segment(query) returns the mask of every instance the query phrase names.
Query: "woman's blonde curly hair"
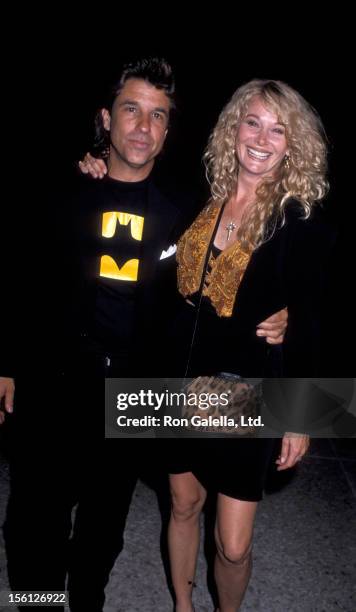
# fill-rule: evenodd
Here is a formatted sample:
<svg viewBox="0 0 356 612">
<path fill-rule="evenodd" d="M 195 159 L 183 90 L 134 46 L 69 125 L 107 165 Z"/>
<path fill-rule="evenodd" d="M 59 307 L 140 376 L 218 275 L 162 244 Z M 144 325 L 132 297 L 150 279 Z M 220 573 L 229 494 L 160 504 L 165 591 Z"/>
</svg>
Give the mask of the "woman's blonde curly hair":
<svg viewBox="0 0 356 612">
<path fill-rule="evenodd" d="M 224 204 L 236 193 L 239 164 L 235 151 L 236 132 L 246 113 L 249 102 L 255 96 L 259 96 L 266 107 L 278 116 L 278 121 L 285 126 L 289 156 L 288 163 L 282 163 L 275 175 L 264 179 L 257 188 L 255 205 L 245 217 L 238 231 L 238 237 L 244 245 L 255 248 L 266 239 L 266 225 L 273 212 L 278 212 L 282 225 L 284 221 L 284 212 L 286 201 L 291 197 L 298 199 L 304 209 L 305 218 L 309 217 L 312 207 L 324 197 L 328 189 L 328 183 L 326 179 L 327 161 L 327 149 L 325 132 L 319 116 L 300 94 L 281 81 L 255 79 L 238 88 L 222 111 L 211 135 L 203 158 L 206 168 L 206 174 L 211 187 L 211 201 L 217 204 Z"/>
</svg>

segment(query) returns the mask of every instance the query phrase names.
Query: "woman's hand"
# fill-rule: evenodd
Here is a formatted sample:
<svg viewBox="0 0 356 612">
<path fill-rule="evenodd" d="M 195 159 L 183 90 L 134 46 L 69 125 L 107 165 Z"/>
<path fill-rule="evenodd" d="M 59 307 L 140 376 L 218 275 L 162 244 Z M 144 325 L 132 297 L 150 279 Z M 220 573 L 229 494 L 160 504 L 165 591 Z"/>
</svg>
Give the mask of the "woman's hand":
<svg viewBox="0 0 356 612">
<path fill-rule="evenodd" d="M 107 173 L 107 167 L 103 159 L 94 158 L 88 151 L 83 160 L 78 163 L 80 169 L 82 173 L 86 174 L 90 174 L 94 178 L 98 178 L 102 179 Z"/>
<path fill-rule="evenodd" d="M 292 467 L 299 461 L 300 461 L 307 451 L 310 443 L 310 438 L 308 435 L 289 432 L 286 432 L 283 437 L 282 442 L 281 452 L 278 459 L 276 461 L 277 466 L 277 471 L 281 471 Z"/>
<path fill-rule="evenodd" d="M 267 343 L 275 345 L 276 344 L 281 344 L 283 341 L 288 322 L 288 312 L 287 308 L 284 308 L 257 325 L 256 335 L 260 337 L 265 337 Z"/>
</svg>

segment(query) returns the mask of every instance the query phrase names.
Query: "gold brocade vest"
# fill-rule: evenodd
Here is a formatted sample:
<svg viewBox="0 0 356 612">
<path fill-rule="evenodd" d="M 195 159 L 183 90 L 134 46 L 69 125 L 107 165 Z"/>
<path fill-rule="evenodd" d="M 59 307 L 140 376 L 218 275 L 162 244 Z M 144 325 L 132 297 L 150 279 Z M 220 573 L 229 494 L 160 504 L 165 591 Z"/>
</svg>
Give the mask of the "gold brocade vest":
<svg viewBox="0 0 356 612">
<path fill-rule="evenodd" d="M 178 290 L 185 297 L 192 295 L 198 291 L 200 287 L 208 250 L 221 210 L 221 206 L 209 204 L 201 213 L 180 239 L 177 246 L 178 280 Z M 203 294 L 209 298 L 218 315 L 222 317 L 231 317 L 237 292 L 244 273 L 252 253 L 252 248 L 248 250 L 242 248 L 240 243 L 237 241 L 220 253 L 218 257 L 210 259 L 210 271 L 206 273 Z"/>
</svg>

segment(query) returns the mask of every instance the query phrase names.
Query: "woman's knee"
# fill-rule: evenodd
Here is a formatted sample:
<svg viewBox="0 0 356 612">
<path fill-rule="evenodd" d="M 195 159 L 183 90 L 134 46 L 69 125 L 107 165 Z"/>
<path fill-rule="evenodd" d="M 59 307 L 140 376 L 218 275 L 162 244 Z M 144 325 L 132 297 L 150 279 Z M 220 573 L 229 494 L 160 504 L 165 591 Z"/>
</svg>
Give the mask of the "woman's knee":
<svg viewBox="0 0 356 612">
<path fill-rule="evenodd" d="M 176 520 L 183 521 L 189 520 L 198 517 L 204 504 L 206 495 L 203 489 L 199 487 L 188 486 L 185 488 L 180 487 L 179 489 L 171 485 L 172 509 L 173 516 Z"/>
<path fill-rule="evenodd" d="M 236 565 L 241 565 L 246 563 L 250 559 L 252 548 L 252 539 L 243 540 L 239 541 L 239 540 L 234 541 L 217 538 L 216 541 L 217 551 L 220 558 L 225 562 Z"/>
</svg>

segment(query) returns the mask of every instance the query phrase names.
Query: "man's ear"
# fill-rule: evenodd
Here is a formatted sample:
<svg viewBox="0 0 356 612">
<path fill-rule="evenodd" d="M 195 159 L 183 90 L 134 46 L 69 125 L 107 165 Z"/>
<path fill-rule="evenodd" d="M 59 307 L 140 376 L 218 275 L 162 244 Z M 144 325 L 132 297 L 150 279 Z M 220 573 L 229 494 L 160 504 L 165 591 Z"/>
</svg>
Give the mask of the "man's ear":
<svg viewBox="0 0 356 612">
<path fill-rule="evenodd" d="M 103 123 L 103 127 L 104 125 L 105 130 L 110 131 L 111 119 L 111 117 L 109 112 L 107 109 L 103 108 L 102 110 L 101 108 L 101 112 Z"/>
</svg>

